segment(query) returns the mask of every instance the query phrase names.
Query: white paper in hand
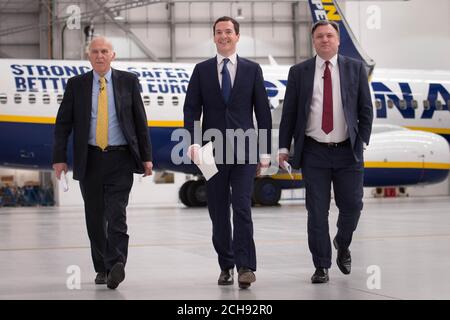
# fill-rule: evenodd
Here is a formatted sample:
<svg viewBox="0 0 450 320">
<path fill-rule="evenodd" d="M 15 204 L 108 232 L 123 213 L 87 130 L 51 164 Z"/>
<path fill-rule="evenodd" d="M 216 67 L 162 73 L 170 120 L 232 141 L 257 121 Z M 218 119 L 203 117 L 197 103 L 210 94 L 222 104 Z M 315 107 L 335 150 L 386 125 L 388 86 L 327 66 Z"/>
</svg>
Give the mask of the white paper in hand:
<svg viewBox="0 0 450 320">
<path fill-rule="evenodd" d="M 64 192 L 67 192 L 69 189 L 68 185 L 68 181 L 67 177 L 64 170 L 63 172 L 62 170 L 61 175 L 59 181 L 60 185 Z"/>
<path fill-rule="evenodd" d="M 292 174 L 292 168 L 290 164 L 286 161 L 283 162 L 284 167 L 288 173 L 291 179 L 292 179 L 293 181 L 294 177 Z"/>
<path fill-rule="evenodd" d="M 201 171 L 206 180 L 208 180 L 214 176 L 218 171 L 217 167 L 215 163 L 213 152 L 213 146 L 212 142 L 210 142 L 198 149 L 198 159 L 195 163 Z"/>
</svg>

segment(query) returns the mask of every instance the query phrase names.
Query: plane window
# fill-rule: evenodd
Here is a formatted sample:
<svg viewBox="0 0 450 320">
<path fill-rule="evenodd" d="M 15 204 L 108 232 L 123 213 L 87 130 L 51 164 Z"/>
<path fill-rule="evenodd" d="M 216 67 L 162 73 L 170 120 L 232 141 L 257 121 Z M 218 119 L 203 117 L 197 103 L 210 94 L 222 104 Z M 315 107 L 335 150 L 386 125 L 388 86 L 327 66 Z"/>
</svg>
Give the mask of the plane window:
<svg viewBox="0 0 450 320">
<path fill-rule="evenodd" d="M 416 100 L 412 100 L 412 107 L 413 109 L 417 109 L 418 107 L 418 101 Z"/>
<path fill-rule="evenodd" d="M 407 106 L 406 100 L 400 100 L 400 104 L 398 105 L 400 105 L 400 109 L 404 110 L 408 107 Z"/>
<path fill-rule="evenodd" d="M 393 108 L 394 105 L 393 100 L 389 99 L 387 102 L 388 106 L 388 108 Z"/>
<path fill-rule="evenodd" d="M 428 100 L 424 100 L 423 102 L 424 110 L 429 110 L 430 108 L 430 102 Z"/>
<path fill-rule="evenodd" d="M 30 93 L 28 97 L 29 99 L 29 103 L 31 104 L 35 104 L 36 102 L 36 95 L 32 93 L 31 94 Z"/>
<path fill-rule="evenodd" d="M 172 98 L 172 102 L 174 106 L 178 106 L 179 105 L 179 101 L 177 96 L 173 96 Z"/>
<path fill-rule="evenodd" d="M 7 102 L 7 95 L 2 93 L 0 95 L 0 103 L 2 104 L 6 104 Z"/>
<path fill-rule="evenodd" d="M 21 94 L 17 93 L 14 95 L 14 102 L 18 104 L 20 104 L 22 100 L 22 98 Z"/>
<path fill-rule="evenodd" d="M 143 102 L 145 106 L 149 106 L 150 104 L 150 97 L 148 95 L 144 95 L 143 98 Z"/>
<path fill-rule="evenodd" d="M 158 106 L 163 106 L 164 104 L 164 97 L 162 96 L 158 96 L 157 98 L 157 102 Z"/>
<path fill-rule="evenodd" d="M 50 104 L 50 98 L 49 94 L 43 94 L 43 103 L 46 104 Z"/>
<path fill-rule="evenodd" d="M 382 108 L 382 104 L 380 100 L 378 99 L 376 99 L 375 102 L 375 106 L 377 110 L 380 110 Z"/>
<path fill-rule="evenodd" d="M 442 104 L 443 103 L 439 100 L 436 100 L 435 105 L 437 110 L 441 110 L 443 109 Z"/>
<path fill-rule="evenodd" d="M 57 103 L 60 104 L 61 104 L 63 99 L 63 95 L 62 94 L 58 94 L 57 97 Z"/>
</svg>

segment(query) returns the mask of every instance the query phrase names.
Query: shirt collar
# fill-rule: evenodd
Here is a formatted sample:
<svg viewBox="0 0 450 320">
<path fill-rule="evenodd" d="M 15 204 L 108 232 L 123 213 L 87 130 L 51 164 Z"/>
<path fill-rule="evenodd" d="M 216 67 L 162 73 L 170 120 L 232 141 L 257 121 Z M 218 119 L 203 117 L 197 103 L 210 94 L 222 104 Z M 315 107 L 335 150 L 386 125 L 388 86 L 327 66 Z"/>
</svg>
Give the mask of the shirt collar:
<svg viewBox="0 0 450 320">
<path fill-rule="evenodd" d="M 320 68 L 325 68 L 325 64 L 326 60 L 322 59 L 318 54 L 316 57 L 316 66 Z M 337 64 L 337 59 L 338 55 L 336 54 L 329 60 L 327 61 L 330 61 L 330 65 L 333 67 L 335 67 Z"/>
<path fill-rule="evenodd" d="M 104 77 L 106 80 L 106 82 L 110 82 L 112 74 L 112 69 L 111 67 L 107 73 L 106 73 Z M 93 76 L 95 81 L 98 82 L 100 80 L 100 76 L 94 69 L 93 72 Z"/>
<path fill-rule="evenodd" d="M 228 57 L 225 57 L 218 53 L 217 54 L 217 64 L 220 65 L 222 63 L 223 59 L 228 58 L 233 65 L 235 65 L 237 60 L 237 54 L 235 51 L 233 54 Z"/>
</svg>

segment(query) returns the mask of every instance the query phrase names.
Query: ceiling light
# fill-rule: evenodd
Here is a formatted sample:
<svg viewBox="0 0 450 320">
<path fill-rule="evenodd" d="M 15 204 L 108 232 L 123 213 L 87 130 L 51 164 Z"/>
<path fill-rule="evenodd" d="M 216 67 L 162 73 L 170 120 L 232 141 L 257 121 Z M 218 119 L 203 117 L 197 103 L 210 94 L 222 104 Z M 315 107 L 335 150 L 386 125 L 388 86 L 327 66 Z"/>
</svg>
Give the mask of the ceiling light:
<svg viewBox="0 0 450 320">
<path fill-rule="evenodd" d="M 126 19 L 121 15 L 120 11 L 116 11 L 114 18 L 115 21 L 122 21 Z"/>
</svg>

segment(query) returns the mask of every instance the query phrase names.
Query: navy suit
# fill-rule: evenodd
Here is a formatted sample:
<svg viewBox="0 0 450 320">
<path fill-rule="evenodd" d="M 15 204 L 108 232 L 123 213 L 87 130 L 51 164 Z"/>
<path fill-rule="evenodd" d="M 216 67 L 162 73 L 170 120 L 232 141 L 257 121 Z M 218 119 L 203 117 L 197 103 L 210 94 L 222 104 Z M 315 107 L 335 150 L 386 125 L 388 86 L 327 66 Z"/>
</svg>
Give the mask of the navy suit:
<svg viewBox="0 0 450 320">
<path fill-rule="evenodd" d="M 268 150 L 262 150 L 262 153 L 270 153 L 271 114 L 261 69 L 257 63 L 237 57 L 237 70 L 229 102 L 225 104 L 218 79 L 217 58 L 214 57 L 196 65 L 189 83 L 184 106 L 184 125 L 194 138 L 194 121 L 199 121 L 203 113 L 202 133 L 209 129 L 217 129 L 221 133 L 224 143 L 224 150 L 216 150 L 220 146 L 215 143 L 216 162 L 222 160 L 217 157 L 219 151 L 223 151 L 233 160 L 233 164 L 218 164 L 219 172 L 207 182 L 207 197 L 208 207 L 213 226 L 213 244 L 218 254 L 219 264 L 222 270 L 234 267 L 247 267 L 256 271 L 256 256 L 253 235 L 253 226 L 251 216 L 251 197 L 256 169 L 256 164 L 250 161 L 254 155 L 249 152 L 258 152 L 247 145 L 238 145 L 226 140 L 225 135 L 227 129 L 235 130 L 240 129 L 246 130 L 254 128 L 253 117 L 254 111 L 258 125 L 258 129 L 266 129 L 268 133 L 266 143 Z M 233 235 L 230 220 L 230 201 L 233 208 Z M 239 156 L 239 147 L 245 157 Z M 197 139 L 196 143 L 208 142 Z M 234 152 L 230 152 L 230 146 L 234 147 Z"/>
<path fill-rule="evenodd" d="M 369 143 L 373 117 L 373 111 L 366 72 L 362 62 L 344 56 L 338 55 L 339 76 L 343 110 L 348 129 L 349 143 L 334 147 L 327 146 L 305 136 L 305 132 L 312 99 L 315 70 L 315 57 L 290 68 L 280 127 L 279 142 L 279 148 L 290 148 L 292 138 L 294 138 L 294 152 L 292 162 L 294 168 L 302 168 L 306 191 L 306 205 L 308 212 L 308 243 L 316 268 L 329 268 L 331 264 L 331 245 L 328 230 L 328 214 L 330 203 L 331 181 L 333 185 L 336 204 L 339 209 L 338 228 L 336 239 L 340 248 L 346 248 L 350 245 L 353 232 L 356 228 L 362 208 L 363 184 L 363 143 Z"/>
</svg>

